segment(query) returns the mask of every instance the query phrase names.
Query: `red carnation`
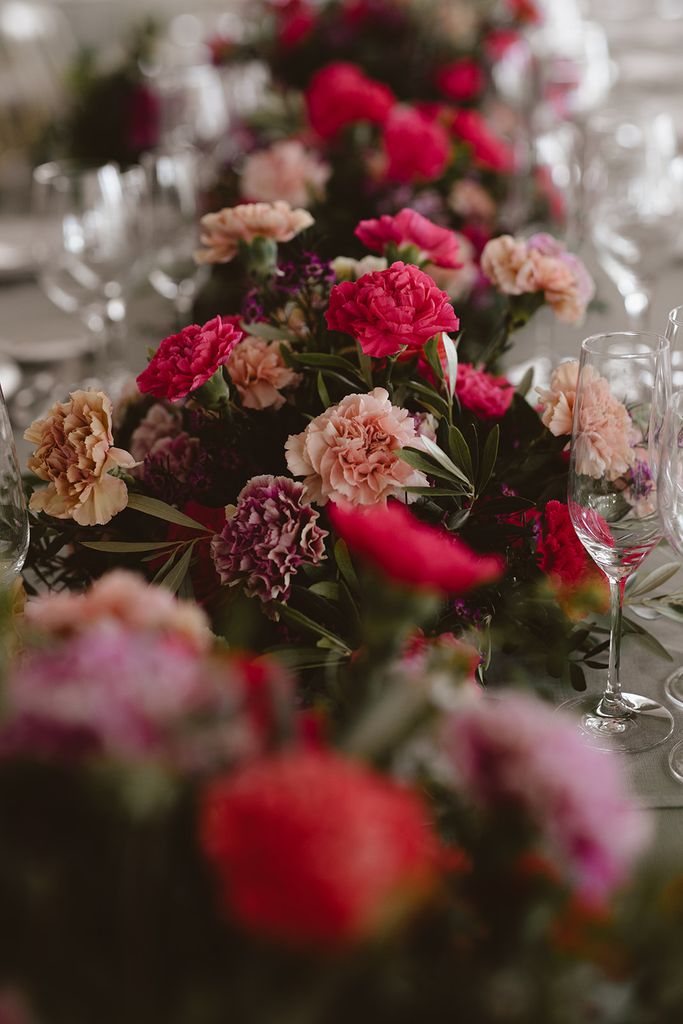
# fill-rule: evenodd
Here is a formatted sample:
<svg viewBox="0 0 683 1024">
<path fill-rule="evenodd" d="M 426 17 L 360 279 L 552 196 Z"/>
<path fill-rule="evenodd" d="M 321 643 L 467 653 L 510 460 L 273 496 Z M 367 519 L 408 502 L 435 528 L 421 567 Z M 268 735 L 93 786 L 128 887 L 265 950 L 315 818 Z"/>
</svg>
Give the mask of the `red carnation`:
<svg viewBox="0 0 683 1024">
<path fill-rule="evenodd" d="M 408 106 L 396 106 L 389 115 L 384 128 L 384 142 L 387 158 L 386 176 L 391 181 L 409 183 L 421 180 L 430 181 L 439 178 L 447 166 L 451 148 L 447 134 L 442 125 L 423 112 Z"/>
<path fill-rule="evenodd" d="M 202 326 L 192 325 L 184 328 L 180 333 L 167 337 L 162 341 L 147 367 L 136 379 L 140 392 L 171 401 L 178 401 L 205 384 L 221 366 L 225 364 L 233 348 L 242 339 L 243 334 L 230 319 L 217 316 Z"/>
<path fill-rule="evenodd" d="M 212 783 L 204 798 L 201 823 L 202 848 L 217 873 L 226 907 L 247 929 L 288 943 L 336 945 L 370 936 L 390 914 L 428 891 L 436 875 L 439 847 L 420 799 L 412 792 L 362 766 L 328 752 L 311 751 L 279 754 Z"/>
<path fill-rule="evenodd" d="M 541 521 L 541 528 L 537 543 L 540 569 L 549 577 L 555 588 L 560 605 L 570 618 L 580 618 L 589 611 L 605 611 L 609 600 L 607 579 L 594 563 L 576 534 L 567 505 L 553 499 L 546 505 Z"/>
<path fill-rule="evenodd" d="M 333 527 L 355 553 L 378 568 L 393 580 L 410 586 L 452 593 L 460 593 L 495 579 L 502 573 L 501 559 L 494 556 L 479 556 L 451 534 L 418 521 L 403 505 L 392 503 L 385 506 L 373 506 L 369 508 L 330 505 L 329 514 Z"/>
<path fill-rule="evenodd" d="M 420 350 L 431 337 L 441 332 L 457 331 L 459 322 L 446 293 L 437 287 L 431 277 L 413 265 L 398 261 L 387 269 L 366 274 L 354 282 L 344 281 L 332 288 L 326 319 L 328 328 L 350 334 L 359 342 L 364 353 L 376 357 L 396 355 L 404 346 Z"/>
<path fill-rule="evenodd" d="M 462 140 L 468 143 L 472 148 L 475 160 L 481 167 L 501 173 L 509 173 L 514 169 L 515 163 L 514 153 L 508 144 L 495 135 L 481 115 L 475 110 L 461 110 L 455 113 L 452 122 L 452 128 L 455 135 Z"/>
<path fill-rule="evenodd" d="M 458 367 L 456 386 L 456 395 L 463 406 L 482 419 L 500 419 L 510 407 L 514 393 L 513 387 L 505 377 L 492 375 L 477 369 L 466 363 L 461 363 Z"/>
<path fill-rule="evenodd" d="M 485 75 L 481 66 L 474 60 L 466 58 L 455 61 L 439 69 L 436 74 L 436 84 L 443 94 L 456 102 L 472 100 L 481 92 L 485 84 Z"/>
<path fill-rule="evenodd" d="M 277 35 L 279 44 L 285 49 L 290 49 L 300 44 L 311 34 L 316 22 L 316 16 L 311 6 L 304 0 L 290 0 L 278 9 Z"/>
<path fill-rule="evenodd" d="M 332 139 L 347 125 L 360 121 L 382 124 L 396 101 L 389 87 L 367 77 L 356 64 L 345 62 L 335 62 L 319 70 L 313 77 L 306 92 L 306 101 L 310 124 L 319 135 L 327 139 Z"/>
<path fill-rule="evenodd" d="M 462 264 L 459 260 L 459 243 L 454 232 L 433 223 L 413 209 L 405 208 L 394 216 L 384 215 L 379 218 L 360 221 L 354 233 L 368 249 L 380 253 L 391 242 L 397 246 L 414 245 L 420 250 L 420 258 L 442 267 L 454 269 L 461 268 Z"/>
</svg>

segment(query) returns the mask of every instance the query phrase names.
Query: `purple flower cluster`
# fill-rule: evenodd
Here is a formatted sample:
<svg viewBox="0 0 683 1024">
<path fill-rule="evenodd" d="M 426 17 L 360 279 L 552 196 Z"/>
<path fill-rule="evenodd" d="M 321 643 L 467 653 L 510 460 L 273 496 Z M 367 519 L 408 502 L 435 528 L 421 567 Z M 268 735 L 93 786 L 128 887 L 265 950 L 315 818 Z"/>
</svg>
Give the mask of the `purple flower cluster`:
<svg viewBox="0 0 683 1024">
<path fill-rule="evenodd" d="M 235 511 L 228 519 L 222 532 L 213 538 L 211 550 L 214 563 L 223 584 L 232 585 L 243 582 L 248 596 L 257 596 L 264 602 L 275 600 L 287 601 L 291 593 L 292 578 L 302 564 L 316 564 L 325 557 L 324 539 L 328 534 L 318 526 L 319 513 L 303 500 L 303 485 L 287 477 L 265 475 L 252 478 L 239 494 Z"/>
</svg>

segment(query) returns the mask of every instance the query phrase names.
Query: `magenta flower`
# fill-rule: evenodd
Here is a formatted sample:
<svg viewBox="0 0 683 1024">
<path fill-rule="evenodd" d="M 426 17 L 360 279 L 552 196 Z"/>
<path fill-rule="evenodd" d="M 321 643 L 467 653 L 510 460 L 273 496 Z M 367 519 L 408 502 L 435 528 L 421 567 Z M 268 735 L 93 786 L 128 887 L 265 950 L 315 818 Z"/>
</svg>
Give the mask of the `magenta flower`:
<svg viewBox="0 0 683 1024">
<path fill-rule="evenodd" d="M 179 401 L 205 384 L 228 359 L 234 347 L 243 338 L 243 333 L 228 319 L 217 316 L 202 326 L 194 325 L 186 327 L 178 334 L 169 336 L 162 341 L 147 367 L 137 378 L 139 390 L 170 401 Z"/>
<path fill-rule="evenodd" d="M 409 245 L 415 246 L 420 250 L 420 260 L 428 261 L 440 267 L 455 269 L 462 267 L 462 263 L 459 257 L 459 243 L 456 234 L 449 229 L 436 225 L 415 210 L 406 207 L 394 216 L 384 215 L 376 219 L 361 220 L 355 230 L 355 234 L 368 249 L 381 253 L 388 244 L 392 243 L 399 247 Z"/>
<path fill-rule="evenodd" d="M 452 714 L 445 729 L 444 746 L 455 773 L 455 784 L 472 803 L 495 815 L 501 808 L 513 808 L 537 829 L 544 845 L 569 876 L 575 889 L 586 898 L 602 899 L 625 880 L 650 836 L 650 821 L 628 794 L 619 761 L 585 746 L 573 719 L 527 695 L 508 693 L 499 698 L 471 701 Z"/>
<path fill-rule="evenodd" d="M 287 601 L 290 595 L 292 579 L 302 564 L 316 564 L 325 557 L 324 542 L 327 533 L 318 526 L 319 513 L 303 500 L 304 485 L 287 477 L 263 475 L 251 479 L 238 496 L 236 509 L 229 517 L 221 534 L 214 536 L 211 549 L 215 567 L 223 583 L 232 586 L 243 581 L 248 596 L 257 596 L 264 602 L 275 600 Z"/>
<path fill-rule="evenodd" d="M 377 357 L 396 355 L 404 346 L 421 350 L 431 337 L 444 331 L 448 332 L 457 330 L 460 322 L 450 303 L 448 295 L 437 286 L 431 277 L 412 264 L 407 265 L 399 261 L 386 270 L 368 273 L 355 282 L 345 281 L 332 288 L 326 319 L 328 328 L 350 334 L 359 342 L 365 354 Z"/>
</svg>

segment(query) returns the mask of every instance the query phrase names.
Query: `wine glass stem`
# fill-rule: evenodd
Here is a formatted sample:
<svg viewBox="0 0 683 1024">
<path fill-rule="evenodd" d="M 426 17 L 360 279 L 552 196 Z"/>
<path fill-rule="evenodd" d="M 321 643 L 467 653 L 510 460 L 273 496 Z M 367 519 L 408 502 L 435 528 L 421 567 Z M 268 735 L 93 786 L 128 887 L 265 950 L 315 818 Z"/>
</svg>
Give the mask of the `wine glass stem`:
<svg viewBox="0 0 683 1024">
<path fill-rule="evenodd" d="M 622 630 L 623 598 L 623 590 L 622 581 L 610 577 L 609 581 L 610 591 L 610 637 L 609 660 L 606 686 L 601 702 L 601 710 L 605 715 L 621 716 L 624 712 L 620 676 L 620 654 Z"/>
</svg>

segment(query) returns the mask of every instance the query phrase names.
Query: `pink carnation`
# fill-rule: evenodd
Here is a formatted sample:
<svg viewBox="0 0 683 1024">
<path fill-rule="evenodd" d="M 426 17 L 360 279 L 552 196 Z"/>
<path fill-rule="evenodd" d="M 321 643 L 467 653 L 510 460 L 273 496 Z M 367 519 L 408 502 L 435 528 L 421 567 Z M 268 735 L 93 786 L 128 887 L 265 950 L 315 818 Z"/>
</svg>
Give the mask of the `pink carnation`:
<svg viewBox="0 0 683 1024">
<path fill-rule="evenodd" d="M 325 139 L 332 139 L 347 125 L 360 121 L 382 124 L 396 101 L 389 87 L 367 77 L 359 66 L 347 62 L 335 62 L 320 69 L 312 78 L 305 96 L 309 119 L 314 130 Z"/>
<path fill-rule="evenodd" d="M 437 86 L 446 97 L 457 102 L 471 100 L 480 94 L 485 85 L 486 80 L 484 72 L 480 64 L 476 61 L 469 58 L 462 58 L 440 68 L 435 75 Z"/>
<path fill-rule="evenodd" d="M 278 243 L 283 243 L 291 240 L 314 223 L 312 215 L 305 209 L 293 208 L 283 198 L 270 202 L 259 202 L 242 204 L 204 215 L 201 220 L 200 240 L 204 248 L 195 252 L 195 260 L 200 264 L 221 264 L 231 262 L 238 253 L 240 243 L 248 244 L 259 238 L 266 238 Z"/>
<path fill-rule="evenodd" d="M 287 601 L 291 593 L 292 579 L 303 564 L 315 565 L 325 558 L 324 539 L 328 534 L 318 526 L 319 513 L 304 500 L 304 486 L 288 477 L 264 475 L 252 478 L 239 494 L 235 510 L 229 508 L 226 524 L 221 533 L 213 538 L 211 549 L 213 561 L 222 583 L 232 586 L 243 581 L 248 596 L 258 596 L 263 601 L 279 600 Z"/>
<path fill-rule="evenodd" d="M 420 350 L 431 337 L 444 331 L 448 332 L 458 330 L 459 322 L 446 293 L 439 289 L 431 278 L 412 264 L 407 265 L 399 261 L 386 270 L 366 274 L 356 282 L 345 281 L 332 288 L 326 319 L 328 328 L 350 334 L 359 342 L 364 353 L 377 357 L 395 355 L 405 346 Z"/>
<path fill-rule="evenodd" d="M 434 224 L 415 210 L 404 208 L 394 216 L 384 215 L 377 219 L 362 220 L 355 229 L 355 234 L 366 247 L 375 252 L 383 252 L 387 245 L 392 244 L 398 247 L 411 245 L 418 248 L 420 261 L 428 261 L 440 267 L 455 268 L 461 267 L 458 239 L 453 231 Z"/>
<path fill-rule="evenodd" d="M 182 431 L 182 418 L 178 409 L 167 409 L 162 403 L 155 403 L 149 409 L 132 434 L 131 439 L 131 454 L 136 461 L 142 462 L 153 449 L 157 443 L 171 437 L 177 437 Z M 139 393 L 136 386 L 136 393 Z"/>
<path fill-rule="evenodd" d="M 247 336 L 237 344 L 230 354 L 226 365 L 232 381 L 239 392 L 243 407 L 260 410 L 268 408 L 279 409 L 285 402 L 284 390 L 298 386 L 303 377 L 286 365 L 281 352 L 281 346 L 289 347 L 287 342 L 274 340 L 269 342 L 254 336 Z"/>
<path fill-rule="evenodd" d="M 632 445 L 633 435 L 633 424 L 627 408 L 612 393 L 609 382 L 598 373 L 593 366 L 587 365 L 579 372 L 580 402 L 578 416 L 578 429 L 573 442 L 573 454 L 577 472 L 597 479 L 604 477 L 609 480 L 615 480 L 624 474 L 634 465 L 636 458 Z"/>
<path fill-rule="evenodd" d="M 581 896 L 602 899 L 626 879 L 650 835 L 650 821 L 628 795 L 619 761 L 586 747 L 577 730 L 575 721 L 529 696 L 509 693 L 492 699 L 471 701 L 452 715 L 445 730 L 444 745 L 455 772 L 456 785 L 470 801 L 493 815 L 508 807 L 523 813 L 535 827 L 551 855 L 563 865 Z"/>
<path fill-rule="evenodd" d="M 357 509 L 341 505 L 331 506 L 329 513 L 333 526 L 352 551 L 397 582 L 411 586 L 453 593 L 460 593 L 498 578 L 502 570 L 501 560 L 494 556 L 480 556 L 447 531 L 430 526 L 419 521 L 402 505 L 391 503 L 385 507 L 366 509 Z"/>
<path fill-rule="evenodd" d="M 393 496 L 401 496 L 407 487 L 427 485 L 427 478 L 398 457 L 397 450 L 407 446 L 420 448 L 421 444 L 412 415 L 406 410 L 393 406 L 385 389 L 376 387 L 370 394 L 350 394 L 310 422 L 302 433 L 290 436 L 285 447 L 288 468 L 296 476 L 305 476 L 305 493 L 308 499 L 324 505 L 328 500 L 367 505 L 380 503 Z"/>
<path fill-rule="evenodd" d="M 475 368 L 471 364 L 459 363 L 456 384 L 456 394 L 462 405 L 483 419 L 498 419 L 505 415 L 513 399 L 514 389 L 505 377 L 495 376 Z"/>
<path fill-rule="evenodd" d="M 384 128 L 384 145 L 387 159 L 386 176 L 388 180 L 401 183 L 413 183 L 419 181 L 432 181 L 440 177 L 448 164 L 451 148 L 447 133 L 441 124 L 413 107 L 397 106 L 390 113 Z"/>
<path fill-rule="evenodd" d="M 577 360 L 562 362 L 552 374 L 549 389 L 536 388 L 540 400 L 542 411 L 541 420 L 554 436 L 571 435 L 578 377 L 579 364 Z"/>
<path fill-rule="evenodd" d="M 268 148 L 248 155 L 245 159 L 240 181 L 240 192 L 248 201 L 273 202 L 279 199 L 287 201 L 294 207 L 307 207 L 324 196 L 325 186 L 332 168 L 315 154 L 306 150 L 301 142 L 295 139 L 277 141 Z"/>
<path fill-rule="evenodd" d="M 514 153 L 507 143 L 495 135 L 484 119 L 476 110 L 459 110 L 455 115 L 452 122 L 452 129 L 455 136 L 471 146 L 475 160 L 483 168 L 503 174 L 509 174 L 514 170 L 515 164 Z"/>
<path fill-rule="evenodd" d="M 192 325 L 185 328 L 178 334 L 167 337 L 162 341 L 147 367 L 137 378 L 139 390 L 170 401 L 178 401 L 205 384 L 221 366 L 227 363 L 233 349 L 243 337 L 243 332 L 227 319 L 217 316 L 202 326 Z"/>
</svg>

